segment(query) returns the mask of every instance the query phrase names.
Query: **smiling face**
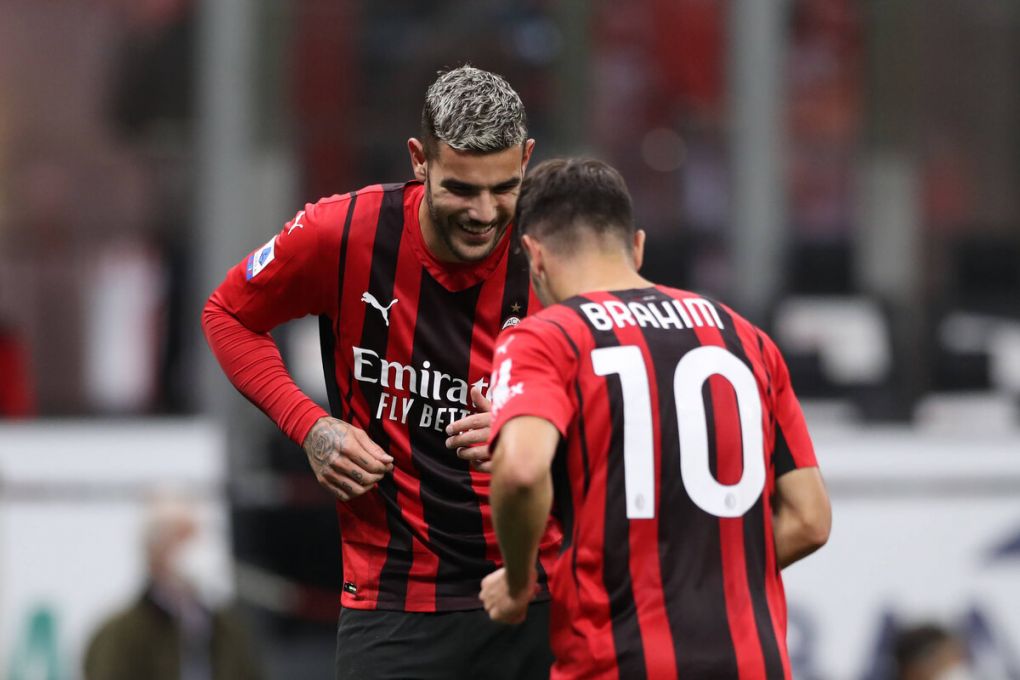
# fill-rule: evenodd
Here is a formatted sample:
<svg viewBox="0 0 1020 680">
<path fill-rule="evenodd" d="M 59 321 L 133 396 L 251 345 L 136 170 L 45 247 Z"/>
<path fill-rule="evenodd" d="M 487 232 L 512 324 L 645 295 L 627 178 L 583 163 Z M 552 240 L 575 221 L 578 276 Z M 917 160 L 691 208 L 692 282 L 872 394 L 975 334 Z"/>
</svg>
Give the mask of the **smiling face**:
<svg viewBox="0 0 1020 680">
<path fill-rule="evenodd" d="M 409 144 L 415 176 L 427 186 L 420 216 L 424 238 L 429 248 L 438 259 L 448 262 L 467 263 L 480 261 L 489 255 L 500 241 L 513 218 L 520 187 L 533 146 L 532 139 L 501 151 L 489 153 L 461 152 L 439 141 L 434 158 L 426 160 L 423 148 L 418 140 L 412 139 Z"/>
</svg>

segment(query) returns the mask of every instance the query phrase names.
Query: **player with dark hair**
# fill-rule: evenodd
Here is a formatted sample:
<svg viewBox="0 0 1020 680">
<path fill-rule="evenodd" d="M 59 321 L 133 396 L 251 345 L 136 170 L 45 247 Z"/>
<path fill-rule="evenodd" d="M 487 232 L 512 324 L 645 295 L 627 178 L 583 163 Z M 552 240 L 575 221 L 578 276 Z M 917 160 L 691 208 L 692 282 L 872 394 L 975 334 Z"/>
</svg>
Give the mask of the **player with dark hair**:
<svg viewBox="0 0 1020 680">
<path fill-rule="evenodd" d="M 538 607 L 522 631 L 490 622 L 476 597 L 481 579 L 500 564 L 489 505 L 487 381 L 495 337 L 538 306 L 529 289 L 526 258 L 510 247 L 510 223 L 534 142 L 527 138 L 524 108 L 516 92 L 500 76 L 465 65 L 441 75 L 426 91 L 420 138 L 407 141 L 415 180 L 404 184 L 376 185 L 307 205 L 280 232 L 230 271 L 205 308 L 202 322 L 210 345 L 232 383 L 304 449 L 319 483 L 336 495 L 344 566 L 336 675 L 341 678 L 542 677 L 549 669 L 548 605 Z M 285 321 L 310 314 L 319 316 L 323 358 L 331 416 L 300 392 L 288 374 L 269 331 Z M 560 534 L 552 522 L 545 532 L 538 570 L 542 598 L 547 598 L 543 563 L 552 564 Z"/>
<path fill-rule="evenodd" d="M 619 173 L 599 161 L 558 160 L 542 163 L 525 179 L 515 220 L 529 259 L 533 286 L 547 308 L 500 336 L 494 356 L 491 496 L 496 530 L 506 566 L 485 578 L 480 596 L 493 619 L 511 623 L 523 620 L 536 585 L 535 555 L 555 497 L 565 545 L 551 576 L 553 678 L 789 678 L 785 602 L 780 569 L 816 550 L 827 541 L 831 511 L 805 423 L 782 356 L 766 334 L 720 303 L 686 291 L 656 285 L 639 276 L 645 234 L 634 227 L 629 194 Z"/>
</svg>

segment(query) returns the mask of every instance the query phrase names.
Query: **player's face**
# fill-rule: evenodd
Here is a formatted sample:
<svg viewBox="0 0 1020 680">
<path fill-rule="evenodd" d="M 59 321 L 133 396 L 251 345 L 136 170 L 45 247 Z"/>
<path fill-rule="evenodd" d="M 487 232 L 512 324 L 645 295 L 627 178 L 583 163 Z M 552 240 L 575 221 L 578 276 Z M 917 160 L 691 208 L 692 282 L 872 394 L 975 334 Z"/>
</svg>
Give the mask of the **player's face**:
<svg viewBox="0 0 1020 680">
<path fill-rule="evenodd" d="M 504 235 L 513 217 L 520 188 L 533 143 L 529 140 L 525 145 L 518 145 L 499 152 L 484 154 L 457 151 L 441 142 L 436 157 L 425 163 L 426 200 L 432 228 L 437 241 L 435 255 L 445 261 L 472 262 L 482 260 L 490 254 Z"/>
</svg>

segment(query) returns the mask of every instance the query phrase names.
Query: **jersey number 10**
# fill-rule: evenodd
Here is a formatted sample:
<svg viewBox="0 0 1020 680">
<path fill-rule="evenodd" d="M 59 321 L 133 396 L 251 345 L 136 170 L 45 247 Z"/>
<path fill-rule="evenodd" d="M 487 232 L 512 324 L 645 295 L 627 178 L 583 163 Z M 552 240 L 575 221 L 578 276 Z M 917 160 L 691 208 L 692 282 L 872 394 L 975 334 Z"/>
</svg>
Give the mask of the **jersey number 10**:
<svg viewBox="0 0 1020 680">
<path fill-rule="evenodd" d="M 700 346 L 686 353 L 675 367 L 673 385 L 680 449 L 682 483 L 692 501 L 704 511 L 719 517 L 740 517 L 754 505 L 764 488 L 766 475 L 763 444 L 762 409 L 757 383 L 750 369 L 733 354 L 718 346 Z M 654 446 L 649 384 L 642 352 L 636 345 L 594 349 L 591 354 L 594 372 L 601 376 L 616 374 L 620 377 L 624 410 L 624 469 L 628 519 L 649 519 L 655 517 L 655 475 Z M 722 484 L 715 479 L 710 468 L 707 424 L 702 386 L 711 375 L 720 375 L 732 385 L 736 396 L 741 430 L 743 470 L 740 480 L 732 485 Z"/>
</svg>

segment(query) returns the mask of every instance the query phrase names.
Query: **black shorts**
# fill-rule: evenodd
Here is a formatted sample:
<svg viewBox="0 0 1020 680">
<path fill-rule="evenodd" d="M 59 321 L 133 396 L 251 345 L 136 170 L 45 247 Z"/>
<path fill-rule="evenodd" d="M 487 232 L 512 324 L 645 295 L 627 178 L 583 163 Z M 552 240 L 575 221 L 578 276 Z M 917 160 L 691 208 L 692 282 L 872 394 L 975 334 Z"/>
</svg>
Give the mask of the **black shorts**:
<svg viewBox="0 0 1020 680">
<path fill-rule="evenodd" d="M 525 623 L 515 626 L 492 622 L 484 609 L 441 613 L 420 613 L 374 610 L 342 609 L 339 621 L 336 664 L 336 680 L 459 680 L 463 679 L 508 680 L 543 680 L 548 678 L 553 659 L 549 643 L 549 602 L 532 602 Z"/>
</svg>

